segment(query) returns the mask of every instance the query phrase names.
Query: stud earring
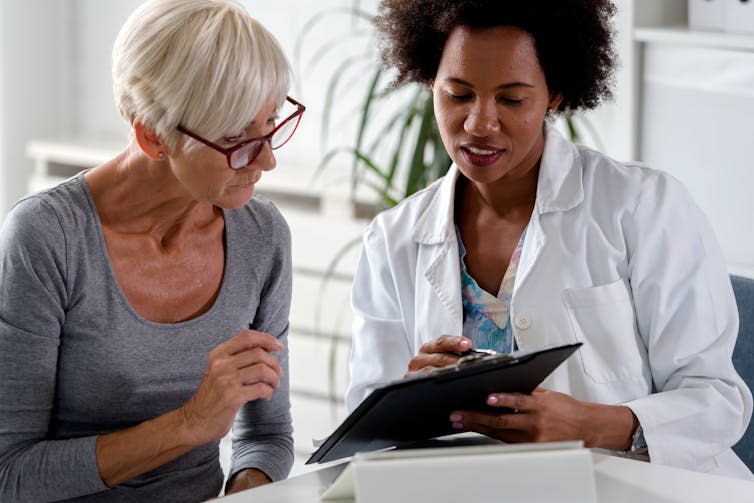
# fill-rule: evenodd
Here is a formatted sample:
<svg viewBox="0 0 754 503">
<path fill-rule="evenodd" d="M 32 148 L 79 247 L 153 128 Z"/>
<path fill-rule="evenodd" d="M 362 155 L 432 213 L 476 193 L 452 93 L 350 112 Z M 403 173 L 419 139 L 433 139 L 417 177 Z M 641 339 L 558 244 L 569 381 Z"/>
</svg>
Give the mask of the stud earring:
<svg viewBox="0 0 754 503">
<path fill-rule="evenodd" d="M 162 160 L 166 157 L 165 156 L 164 152 L 159 152 L 158 154 L 158 158 L 161 160 Z"/>
</svg>

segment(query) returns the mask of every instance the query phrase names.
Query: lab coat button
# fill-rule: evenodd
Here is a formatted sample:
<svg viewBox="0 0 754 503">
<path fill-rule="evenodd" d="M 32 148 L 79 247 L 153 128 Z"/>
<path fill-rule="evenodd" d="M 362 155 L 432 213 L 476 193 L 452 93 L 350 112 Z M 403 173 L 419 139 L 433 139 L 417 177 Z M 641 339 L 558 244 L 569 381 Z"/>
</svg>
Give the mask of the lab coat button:
<svg viewBox="0 0 754 503">
<path fill-rule="evenodd" d="M 531 325 L 531 320 L 528 315 L 522 314 L 517 314 L 514 321 L 516 327 L 522 330 L 528 329 Z"/>
</svg>

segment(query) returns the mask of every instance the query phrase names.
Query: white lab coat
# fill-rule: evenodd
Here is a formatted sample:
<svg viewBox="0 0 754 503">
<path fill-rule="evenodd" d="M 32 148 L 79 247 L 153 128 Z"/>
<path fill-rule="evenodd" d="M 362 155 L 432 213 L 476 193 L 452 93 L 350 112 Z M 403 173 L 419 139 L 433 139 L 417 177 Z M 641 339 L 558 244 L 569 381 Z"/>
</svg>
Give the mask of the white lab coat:
<svg viewBox="0 0 754 503">
<path fill-rule="evenodd" d="M 535 205 L 526 236 L 510 308 L 514 337 L 522 350 L 581 341 L 584 345 L 541 384 L 583 401 L 630 406 L 642 425 L 653 463 L 752 479 L 752 474 L 730 448 L 746 430 L 752 413 L 752 394 L 732 366 L 731 357 L 738 328 L 738 315 L 726 265 L 709 223 L 681 184 L 667 174 L 635 164 L 622 164 L 587 148 L 575 145 L 547 124 Z M 376 217 L 364 232 L 364 244 L 353 285 L 352 303 L 355 314 L 347 407 L 352 411 L 375 387 L 402 378 L 409 362 L 422 344 L 444 334 L 462 334 L 462 310 L 459 256 L 453 217 L 455 184 L 460 172 L 453 166 L 446 177 Z"/>
</svg>

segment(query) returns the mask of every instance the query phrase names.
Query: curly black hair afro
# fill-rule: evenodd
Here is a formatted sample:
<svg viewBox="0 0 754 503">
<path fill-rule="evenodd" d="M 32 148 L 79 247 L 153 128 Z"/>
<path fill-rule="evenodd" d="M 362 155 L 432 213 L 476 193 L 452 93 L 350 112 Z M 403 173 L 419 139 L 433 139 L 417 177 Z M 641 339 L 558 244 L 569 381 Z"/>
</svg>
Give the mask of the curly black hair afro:
<svg viewBox="0 0 754 503">
<path fill-rule="evenodd" d="M 604 99 L 612 98 L 610 88 L 617 59 L 613 47 L 613 31 L 611 21 L 616 9 L 610 0 L 381 0 L 376 21 L 380 33 L 383 62 L 398 71 L 396 83 L 412 82 L 429 83 L 435 76 L 447 38 L 452 30 L 459 25 L 481 28 L 500 26 L 513 26 L 524 30 L 533 37 L 541 66 L 551 91 L 563 94 L 560 110 L 594 109 Z"/>
</svg>

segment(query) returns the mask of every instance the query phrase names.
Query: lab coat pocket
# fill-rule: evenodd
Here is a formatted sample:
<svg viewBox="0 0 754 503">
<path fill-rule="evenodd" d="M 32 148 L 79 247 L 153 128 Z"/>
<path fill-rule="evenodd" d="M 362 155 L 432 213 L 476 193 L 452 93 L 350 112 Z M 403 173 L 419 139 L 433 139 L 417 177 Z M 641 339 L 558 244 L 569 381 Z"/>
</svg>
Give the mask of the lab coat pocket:
<svg viewBox="0 0 754 503">
<path fill-rule="evenodd" d="M 563 299 L 575 340 L 584 343 L 579 352 L 585 373 L 595 382 L 601 383 L 642 378 L 644 364 L 643 347 L 637 330 L 632 300 L 627 282 L 624 278 L 610 283 L 593 287 L 563 290 Z"/>
</svg>

